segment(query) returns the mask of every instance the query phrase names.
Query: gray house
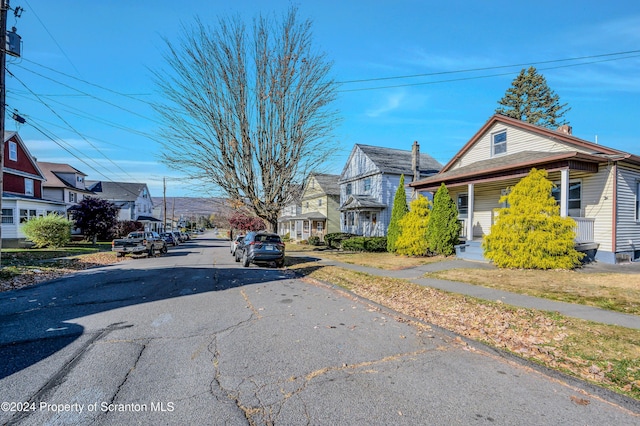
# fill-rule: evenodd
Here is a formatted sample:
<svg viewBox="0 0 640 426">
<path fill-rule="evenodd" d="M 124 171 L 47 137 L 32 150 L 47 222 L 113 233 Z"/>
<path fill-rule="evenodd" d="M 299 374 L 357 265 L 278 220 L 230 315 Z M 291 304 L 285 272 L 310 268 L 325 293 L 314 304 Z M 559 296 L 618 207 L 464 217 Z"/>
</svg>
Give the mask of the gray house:
<svg viewBox="0 0 640 426">
<path fill-rule="evenodd" d="M 387 228 L 390 221 L 395 193 L 399 185 L 401 175 L 405 175 L 405 184 L 434 175 L 442 168 L 441 164 L 429 155 L 420 152 L 418 143 L 414 142 L 412 150 L 410 151 L 359 144 L 355 145 L 341 174 L 339 182 L 340 188 L 341 231 L 366 236 L 386 236 Z M 417 195 L 411 189 L 406 188 L 407 201 Z"/>
</svg>

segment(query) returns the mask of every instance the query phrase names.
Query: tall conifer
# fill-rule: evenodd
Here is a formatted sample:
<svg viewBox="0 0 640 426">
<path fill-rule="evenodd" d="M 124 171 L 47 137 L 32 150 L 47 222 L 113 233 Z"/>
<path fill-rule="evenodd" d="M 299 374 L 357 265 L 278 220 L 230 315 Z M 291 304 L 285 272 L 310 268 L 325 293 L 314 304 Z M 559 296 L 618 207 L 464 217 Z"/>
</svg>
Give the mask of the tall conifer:
<svg viewBox="0 0 640 426">
<path fill-rule="evenodd" d="M 387 232 L 387 252 L 396 252 L 396 242 L 401 232 L 400 225 L 400 221 L 406 214 L 409 210 L 406 200 L 406 192 L 404 182 L 404 175 L 401 175 L 400 182 L 395 194 L 391 218 Z"/>
</svg>

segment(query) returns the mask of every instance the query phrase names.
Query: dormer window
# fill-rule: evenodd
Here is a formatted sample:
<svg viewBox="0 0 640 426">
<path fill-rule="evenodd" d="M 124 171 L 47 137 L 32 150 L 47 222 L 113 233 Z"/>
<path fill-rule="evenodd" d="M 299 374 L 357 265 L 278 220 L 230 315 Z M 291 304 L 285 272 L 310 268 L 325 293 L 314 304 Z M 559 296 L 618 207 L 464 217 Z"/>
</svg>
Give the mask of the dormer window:
<svg viewBox="0 0 640 426">
<path fill-rule="evenodd" d="M 492 156 L 495 156 L 507 153 L 507 136 L 506 131 L 501 131 L 503 132 L 496 133 L 492 135 Z"/>
</svg>

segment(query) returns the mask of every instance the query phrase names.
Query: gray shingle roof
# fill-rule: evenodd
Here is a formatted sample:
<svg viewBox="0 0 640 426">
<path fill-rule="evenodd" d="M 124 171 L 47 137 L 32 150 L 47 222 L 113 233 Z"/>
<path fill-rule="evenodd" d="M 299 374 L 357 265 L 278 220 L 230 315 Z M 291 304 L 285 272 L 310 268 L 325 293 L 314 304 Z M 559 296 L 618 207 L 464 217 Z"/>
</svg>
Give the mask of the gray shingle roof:
<svg viewBox="0 0 640 426">
<path fill-rule="evenodd" d="M 136 201 L 136 200 L 144 188 L 146 188 L 146 184 L 142 183 L 113 182 L 105 181 L 85 181 L 87 188 L 101 198 L 114 201 Z"/>
<path fill-rule="evenodd" d="M 313 175 L 320 186 L 323 192 L 328 195 L 340 195 L 340 191 L 339 184 L 340 175 L 314 173 Z"/>
<path fill-rule="evenodd" d="M 401 175 L 401 174 L 413 176 L 412 163 L 412 154 L 410 150 L 404 150 L 367 145 L 359 144 L 355 145 L 374 162 L 382 173 Z M 440 163 L 428 154 L 420 152 L 420 167 L 421 175 L 427 175 L 436 173 L 443 167 Z"/>
</svg>

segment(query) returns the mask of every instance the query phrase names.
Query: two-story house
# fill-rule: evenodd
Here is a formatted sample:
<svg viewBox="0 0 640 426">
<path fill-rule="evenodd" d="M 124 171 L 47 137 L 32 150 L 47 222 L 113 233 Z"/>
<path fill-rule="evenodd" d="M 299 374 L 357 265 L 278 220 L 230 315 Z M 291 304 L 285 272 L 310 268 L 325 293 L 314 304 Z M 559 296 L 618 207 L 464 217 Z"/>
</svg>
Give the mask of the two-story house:
<svg viewBox="0 0 640 426">
<path fill-rule="evenodd" d="M 414 142 L 413 147 L 411 151 L 359 144 L 355 145 L 341 174 L 339 182 L 340 194 L 341 231 L 366 236 L 385 236 L 390 221 L 395 193 L 399 185 L 401 176 L 405 176 L 405 185 L 411 182 L 437 173 L 442 168 L 441 164 L 429 155 L 420 152 L 418 143 Z M 414 195 L 411 189 L 405 188 L 408 203 Z"/>
<path fill-rule="evenodd" d="M 65 202 L 68 208 L 80 202 L 87 196 L 91 196 L 94 194 L 86 188 L 85 180 L 87 175 L 71 166 L 67 164 L 38 161 L 37 164 L 43 173 L 46 180 L 43 184 L 43 197 L 47 199 Z"/>
<path fill-rule="evenodd" d="M 606 263 L 634 260 L 640 258 L 640 156 L 617 150 L 572 136 L 572 128 L 564 125 L 555 130 L 537 126 L 501 115 L 493 115 L 442 169 L 437 175 L 414 182 L 409 185 L 417 190 L 435 192 L 442 183 L 446 185 L 453 199 L 457 201 L 459 217 L 463 224 L 463 237 L 467 242 L 458 248 L 458 256 L 465 258 L 483 257 L 480 245 L 483 236 L 488 234 L 497 217 L 501 197 L 533 168 L 546 170 L 549 178 L 556 186 L 552 194 L 559 204 L 561 217 L 571 216 L 576 222 L 576 248 Z"/>
<path fill-rule="evenodd" d="M 153 202 L 146 183 L 110 182 L 112 181 L 86 181 L 87 187 L 95 196 L 112 202 L 118 207 L 119 211 L 118 220 L 124 221 L 125 220 L 141 222 L 144 226 L 144 230 L 151 231 L 160 231 L 162 228 L 161 220 L 153 216 Z"/>
<path fill-rule="evenodd" d="M 6 132 L 4 136 L 4 161 L 2 193 L 2 227 L 1 231 L 3 247 L 19 247 L 25 242 L 26 238 L 22 231 L 20 224 L 24 223 L 31 218 L 54 213 L 66 216 L 66 205 L 63 201 L 48 200 L 43 197 L 43 183 L 45 179 L 44 174 L 20 137 L 17 132 Z"/>
<path fill-rule="evenodd" d="M 293 240 L 306 240 L 311 236 L 318 236 L 322 241 L 327 233 L 340 232 L 339 199 L 339 175 L 335 175 L 319 173 L 312 173 L 307 177 L 302 188 L 298 204 L 289 203 L 285 208 L 279 222 L 279 227 L 281 235 L 288 233 Z"/>
</svg>

